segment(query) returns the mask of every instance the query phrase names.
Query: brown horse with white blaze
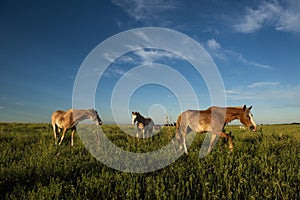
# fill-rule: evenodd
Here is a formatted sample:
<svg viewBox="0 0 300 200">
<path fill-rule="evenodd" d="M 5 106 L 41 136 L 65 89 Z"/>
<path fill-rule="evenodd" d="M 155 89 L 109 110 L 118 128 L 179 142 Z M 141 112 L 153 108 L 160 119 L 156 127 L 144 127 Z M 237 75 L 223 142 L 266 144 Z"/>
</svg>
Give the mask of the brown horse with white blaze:
<svg viewBox="0 0 300 200">
<path fill-rule="evenodd" d="M 210 152 L 217 136 L 223 137 L 228 139 L 229 145 L 230 150 L 233 150 L 233 144 L 231 136 L 230 136 L 224 132 L 224 128 L 226 124 L 238 118 L 240 122 L 251 130 L 256 132 L 256 124 L 250 111 L 252 107 L 251 105 L 248 109 L 245 104 L 243 107 L 227 107 L 223 108 L 214 106 L 209 108 L 206 110 L 188 110 L 181 113 L 178 117 L 176 125 L 176 137 L 179 142 L 181 148 L 183 143 L 185 153 L 188 154 L 187 148 L 185 143 L 186 137 L 189 132 L 194 131 L 198 133 L 212 132 L 212 135 L 208 149 L 208 153 Z"/>
<path fill-rule="evenodd" d="M 58 139 L 57 137 L 61 130 L 62 128 L 63 130 L 62 135 L 59 144 L 60 146 L 64 138 L 64 136 L 67 130 L 70 129 L 72 130 L 71 141 L 71 146 L 73 146 L 73 140 L 76 129 L 76 125 L 81 121 L 86 119 L 90 119 L 95 122 L 96 122 L 97 125 L 102 125 L 102 121 L 98 115 L 97 111 L 93 109 L 80 110 L 76 110 L 70 109 L 68 111 L 58 110 L 54 112 L 53 113 L 51 117 L 52 124 L 54 137 L 55 141 L 55 145 L 57 145 Z"/>
<path fill-rule="evenodd" d="M 132 125 L 134 125 L 137 121 L 137 132 L 136 137 L 139 138 L 140 131 L 141 133 L 142 131 L 142 138 L 149 137 L 152 135 L 154 123 L 152 119 L 148 117 L 148 118 L 143 117 L 139 112 L 132 112 Z"/>
</svg>

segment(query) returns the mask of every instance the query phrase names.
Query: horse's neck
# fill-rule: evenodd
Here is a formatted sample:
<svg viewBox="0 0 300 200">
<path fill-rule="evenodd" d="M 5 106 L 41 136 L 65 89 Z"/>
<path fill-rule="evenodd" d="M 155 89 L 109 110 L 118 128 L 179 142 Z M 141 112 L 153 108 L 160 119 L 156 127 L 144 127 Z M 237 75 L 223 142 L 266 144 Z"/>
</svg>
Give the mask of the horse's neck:
<svg viewBox="0 0 300 200">
<path fill-rule="evenodd" d="M 138 116 L 137 121 L 144 124 L 146 119 L 141 115 L 139 115 L 139 118 Z"/>
<path fill-rule="evenodd" d="M 90 117 L 90 112 L 87 110 L 75 110 L 73 114 L 73 121 L 74 119 L 73 125 L 77 125 L 80 121 L 87 119 Z"/>
<path fill-rule="evenodd" d="M 228 123 L 236 119 L 237 119 L 241 118 L 239 117 L 241 112 L 243 111 L 238 108 L 229 108 L 225 110 L 227 111 L 226 112 L 225 123 Z"/>
</svg>

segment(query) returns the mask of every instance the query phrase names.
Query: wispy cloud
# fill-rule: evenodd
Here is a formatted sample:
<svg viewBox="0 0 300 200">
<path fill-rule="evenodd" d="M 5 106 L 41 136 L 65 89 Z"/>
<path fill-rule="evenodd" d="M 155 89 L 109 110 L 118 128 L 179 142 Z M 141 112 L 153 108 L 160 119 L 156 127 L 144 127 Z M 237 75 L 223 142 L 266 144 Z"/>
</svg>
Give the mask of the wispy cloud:
<svg viewBox="0 0 300 200">
<path fill-rule="evenodd" d="M 131 17 L 136 21 L 140 21 L 148 23 L 152 22 L 156 20 L 162 20 L 161 15 L 161 14 L 166 12 L 167 11 L 175 10 L 178 6 L 178 2 L 175 0 L 112 0 L 112 4 L 113 3 L 121 8 Z"/>
<path fill-rule="evenodd" d="M 265 102 L 268 102 L 267 106 L 284 108 L 285 107 L 289 107 L 300 108 L 300 85 L 283 85 L 278 82 L 255 82 L 243 88 L 232 88 L 225 91 L 228 101 L 249 101 L 254 102 L 258 105 L 266 105 Z"/>
<path fill-rule="evenodd" d="M 163 59 L 168 59 L 173 60 L 178 59 L 182 59 L 181 57 L 173 53 L 161 50 L 154 49 L 140 48 L 142 49 L 135 50 L 128 54 L 122 56 L 114 60 L 115 59 L 111 59 L 114 58 L 113 53 L 112 54 L 106 53 L 104 56 L 106 59 L 117 65 L 124 64 L 129 64 L 136 65 L 147 64 L 157 62 L 162 60 Z M 132 47 L 132 49 L 137 49 L 136 47 Z"/>
<path fill-rule="evenodd" d="M 241 19 L 238 23 L 233 26 L 234 30 L 244 33 L 252 33 L 261 29 L 266 26 L 270 27 L 274 27 L 276 30 L 290 32 L 300 33 L 300 2 L 296 0 L 285 1 L 284 6 L 279 4 L 278 1 L 274 1 L 268 2 L 264 1 L 260 3 L 260 4 L 256 9 L 248 8 L 246 9 L 246 13 Z"/>
<path fill-rule="evenodd" d="M 212 38 L 206 42 L 206 45 L 213 56 L 222 60 L 229 60 L 231 59 L 236 60 L 244 64 L 260 68 L 268 69 L 272 69 L 272 67 L 268 65 L 259 63 L 257 62 L 246 59 L 243 55 L 232 50 L 228 49 L 222 47 L 220 43 L 219 43 L 214 39 Z"/>
<path fill-rule="evenodd" d="M 249 85 L 248 84 L 248 88 L 256 88 L 260 87 L 273 86 L 278 86 L 281 84 L 278 82 L 256 82 L 254 83 L 253 83 Z"/>
<path fill-rule="evenodd" d="M 125 74 L 126 73 L 121 67 L 114 65 L 111 66 L 105 71 L 104 76 L 106 77 L 113 78 L 111 77 L 116 78 L 117 78 Z"/>
<path fill-rule="evenodd" d="M 109 53 L 105 53 L 104 57 L 111 62 L 111 66 L 106 70 L 104 75 L 107 77 L 119 77 L 125 74 L 128 69 L 128 66 L 147 65 L 151 66 L 152 63 L 159 63 L 163 61 L 164 60 L 173 61 L 178 60 L 182 60 L 183 58 L 173 53 L 161 50 L 152 49 L 140 48 L 142 49 L 135 50 L 116 59 L 112 59 L 114 58 L 114 53 L 110 54 Z M 137 48 L 132 48 L 135 49 Z"/>
<path fill-rule="evenodd" d="M 135 52 L 135 55 L 138 56 L 138 60 L 140 60 L 140 63 L 145 64 L 150 63 L 154 63 L 152 62 L 158 61 L 162 59 L 180 59 L 180 57 L 175 54 L 166 51 L 156 50 L 152 50 L 154 49 L 148 50 L 142 49 L 140 50 Z"/>
</svg>

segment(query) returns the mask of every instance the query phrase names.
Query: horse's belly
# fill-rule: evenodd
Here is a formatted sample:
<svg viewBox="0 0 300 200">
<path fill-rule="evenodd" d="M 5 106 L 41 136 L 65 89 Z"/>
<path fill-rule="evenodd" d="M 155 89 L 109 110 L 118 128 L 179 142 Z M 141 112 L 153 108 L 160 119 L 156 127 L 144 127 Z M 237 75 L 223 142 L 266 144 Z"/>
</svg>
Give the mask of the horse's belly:
<svg viewBox="0 0 300 200">
<path fill-rule="evenodd" d="M 197 132 L 201 133 L 211 131 L 212 129 L 210 124 L 207 124 L 203 122 L 199 124 L 197 128 Z"/>
</svg>

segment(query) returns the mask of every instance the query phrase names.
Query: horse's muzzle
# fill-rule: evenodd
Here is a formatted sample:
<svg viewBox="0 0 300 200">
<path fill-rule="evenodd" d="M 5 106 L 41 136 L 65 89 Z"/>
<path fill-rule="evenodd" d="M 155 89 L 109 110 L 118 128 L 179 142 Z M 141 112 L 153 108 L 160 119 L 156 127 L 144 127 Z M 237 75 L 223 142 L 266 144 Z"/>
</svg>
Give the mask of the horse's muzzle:
<svg viewBox="0 0 300 200">
<path fill-rule="evenodd" d="M 255 132 L 256 131 L 256 127 L 252 125 L 251 124 L 250 129 L 251 131 Z"/>
</svg>

